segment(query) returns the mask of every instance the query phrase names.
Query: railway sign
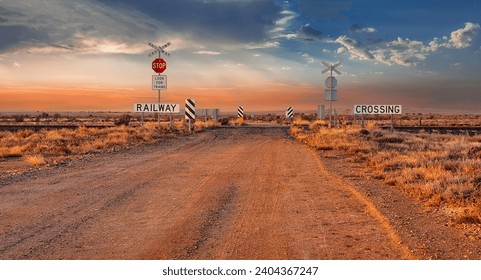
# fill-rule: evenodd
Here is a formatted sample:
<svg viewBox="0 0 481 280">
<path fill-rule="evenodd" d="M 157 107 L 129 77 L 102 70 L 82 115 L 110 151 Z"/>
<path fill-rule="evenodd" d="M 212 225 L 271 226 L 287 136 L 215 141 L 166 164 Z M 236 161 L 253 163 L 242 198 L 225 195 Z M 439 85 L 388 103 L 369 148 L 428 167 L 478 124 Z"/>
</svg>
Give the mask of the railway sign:
<svg viewBox="0 0 481 280">
<path fill-rule="evenodd" d="M 237 112 L 239 114 L 237 114 L 239 118 L 244 118 L 244 108 L 241 106 L 239 106 Z"/>
<path fill-rule="evenodd" d="M 174 104 L 154 103 L 137 103 L 135 104 L 134 105 L 134 112 L 159 113 L 180 113 L 180 108 L 179 104 Z"/>
<path fill-rule="evenodd" d="M 152 75 L 152 90 L 167 90 L 167 76 L 165 75 Z"/>
<path fill-rule="evenodd" d="M 166 69 L 167 65 L 165 60 L 161 58 L 156 58 L 152 63 L 152 69 L 157 73 L 163 73 Z"/>
<path fill-rule="evenodd" d="M 385 114 L 389 115 L 402 114 L 402 105 L 354 105 L 354 111 L 353 109 L 354 114 Z"/>
</svg>

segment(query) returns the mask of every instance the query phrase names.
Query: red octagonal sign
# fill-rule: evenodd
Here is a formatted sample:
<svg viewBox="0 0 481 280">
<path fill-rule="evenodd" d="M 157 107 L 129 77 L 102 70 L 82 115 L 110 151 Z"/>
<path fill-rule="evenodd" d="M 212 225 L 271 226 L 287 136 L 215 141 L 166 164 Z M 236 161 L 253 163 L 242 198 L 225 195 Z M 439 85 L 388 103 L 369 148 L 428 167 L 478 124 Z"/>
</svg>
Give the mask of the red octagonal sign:
<svg viewBox="0 0 481 280">
<path fill-rule="evenodd" d="M 156 58 L 152 63 L 152 69 L 157 73 L 163 73 L 166 69 L 166 62 L 165 60 L 161 58 Z"/>
</svg>

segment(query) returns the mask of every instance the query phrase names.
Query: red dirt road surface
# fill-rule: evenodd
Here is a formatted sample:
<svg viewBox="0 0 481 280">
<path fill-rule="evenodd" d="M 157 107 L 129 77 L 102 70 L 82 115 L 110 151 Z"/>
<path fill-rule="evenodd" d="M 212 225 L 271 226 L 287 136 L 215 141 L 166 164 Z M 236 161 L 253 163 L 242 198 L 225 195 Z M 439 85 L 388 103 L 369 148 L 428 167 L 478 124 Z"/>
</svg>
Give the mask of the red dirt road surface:
<svg viewBox="0 0 481 280">
<path fill-rule="evenodd" d="M 480 243 L 461 236 L 456 230 L 443 225 L 443 219 L 427 211 L 390 187 L 368 182 L 357 182 L 353 172 L 355 167 L 337 161 L 321 159 L 316 153 L 291 139 L 286 128 L 256 128 L 214 129 L 186 139 L 176 139 L 113 154 L 108 154 L 12 179 L 0 183 L 0 259 L 395 259 L 434 258 L 449 259 L 480 258 Z"/>
</svg>

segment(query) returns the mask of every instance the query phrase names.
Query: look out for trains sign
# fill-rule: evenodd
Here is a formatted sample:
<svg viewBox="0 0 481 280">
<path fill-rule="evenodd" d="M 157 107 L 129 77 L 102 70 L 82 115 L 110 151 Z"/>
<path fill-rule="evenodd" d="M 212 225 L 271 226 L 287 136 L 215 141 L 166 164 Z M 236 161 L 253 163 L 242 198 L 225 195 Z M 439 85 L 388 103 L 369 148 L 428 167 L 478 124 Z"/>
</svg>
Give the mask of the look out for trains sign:
<svg viewBox="0 0 481 280">
<path fill-rule="evenodd" d="M 391 115 L 398 114 L 402 114 L 402 106 L 400 105 L 354 105 L 354 114 L 386 114 Z"/>
</svg>

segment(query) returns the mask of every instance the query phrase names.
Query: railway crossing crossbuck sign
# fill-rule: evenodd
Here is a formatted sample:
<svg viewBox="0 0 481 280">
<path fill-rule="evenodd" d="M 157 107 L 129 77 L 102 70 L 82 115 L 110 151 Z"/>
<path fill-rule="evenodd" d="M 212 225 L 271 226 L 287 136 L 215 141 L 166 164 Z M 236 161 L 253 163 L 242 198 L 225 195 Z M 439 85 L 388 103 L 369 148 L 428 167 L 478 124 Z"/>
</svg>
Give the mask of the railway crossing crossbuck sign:
<svg viewBox="0 0 481 280">
<path fill-rule="evenodd" d="M 171 45 L 171 42 L 168 42 L 162 46 L 158 46 L 150 42 L 146 43 L 155 50 L 148 54 L 149 57 L 155 55 L 157 53 L 159 53 L 159 58 L 161 53 L 167 56 L 169 56 L 171 55 L 164 50 L 164 49 Z"/>
</svg>

